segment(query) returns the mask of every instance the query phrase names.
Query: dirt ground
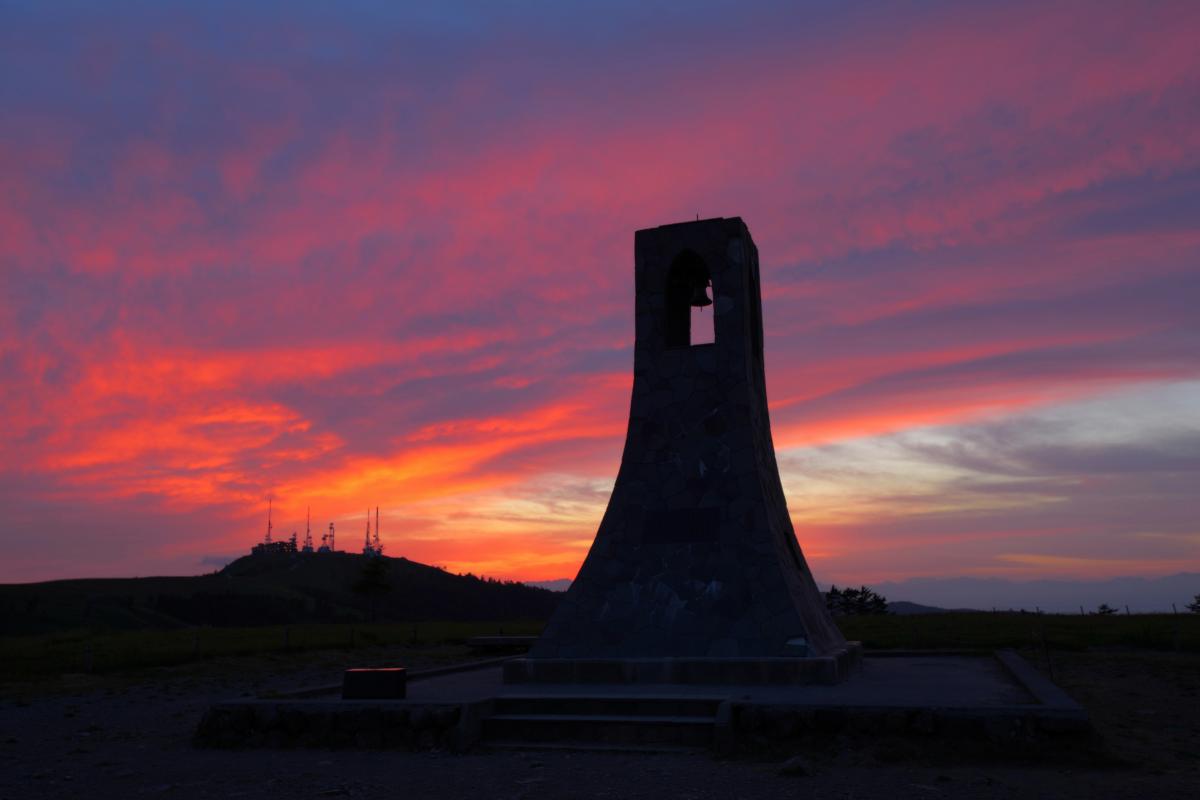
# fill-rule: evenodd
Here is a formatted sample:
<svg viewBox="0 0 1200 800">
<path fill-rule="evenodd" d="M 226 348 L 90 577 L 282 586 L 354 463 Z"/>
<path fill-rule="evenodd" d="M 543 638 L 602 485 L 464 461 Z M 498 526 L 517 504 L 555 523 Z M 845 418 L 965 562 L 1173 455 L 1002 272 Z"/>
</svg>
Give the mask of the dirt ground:
<svg viewBox="0 0 1200 800">
<path fill-rule="evenodd" d="M 1105 743 L 1108 757 L 1094 764 L 1027 765 L 995 762 L 953 763 L 919 762 L 881 763 L 866 751 L 799 752 L 802 769 L 782 770 L 783 757 L 722 759 L 703 754 L 647 754 L 542 751 L 479 751 L 467 754 L 324 751 L 217 751 L 193 749 L 189 738 L 210 701 L 330 682 L 349 658 L 363 664 L 363 654 L 215 660 L 199 665 L 117 677 L 74 676 L 34 686 L 4 686 L 0 698 L 0 798 L 73 798 L 142 797 L 201 798 L 432 798 L 449 797 L 518 798 L 890 798 L 1148 798 L 1195 797 L 1200 784 L 1200 657 L 1138 652 L 1054 653 L 1054 679 L 1089 709 Z M 415 669 L 454 656 L 445 652 L 376 654 L 383 660 L 402 659 Z"/>
</svg>

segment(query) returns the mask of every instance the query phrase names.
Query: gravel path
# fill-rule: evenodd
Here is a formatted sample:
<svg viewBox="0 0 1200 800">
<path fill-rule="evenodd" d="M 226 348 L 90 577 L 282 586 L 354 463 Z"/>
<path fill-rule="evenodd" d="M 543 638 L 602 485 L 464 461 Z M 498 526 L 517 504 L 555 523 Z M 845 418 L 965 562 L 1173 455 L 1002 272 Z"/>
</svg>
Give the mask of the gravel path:
<svg viewBox="0 0 1200 800">
<path fill-rule="evenodd" d="M 327 656 L 285 662 L 281 659 L 207 662 L 203 667 L 166 670 L 130 678 L 100 680 L 80 678 L 76 687 L 58 685 L 16 691 L 8 686 L 0 703 L 0 798 L 78 798 L 137 797 L 208 798 L 256 797 L 273 798 L 427 798 L 450 797 L 512 798 L 721 798 L 1016 798 L 1063 797 L 1162 798 L 1195 796 L 1200 774 L 1190 750 L 1134 767 L 1035 767 L 1007 764 L 943 765 L 917 763 L 883 764 L 864 752 L 808 753 L 781 770 L 781 758 L 723 760 L 702 754 L 647 754 L 535 751 L 481 751 L 468 754 L 304 751 L 213 751 L 193 749 L 189 740 L 202 711 L 214 700 L 328 682 L 340 662 Z M 1083 692 L 1111 693 L 1094 668 L 1085 670 L 1078 663 L 1059 666 L 1064 673 L 1084 671 L 1090 683 Z M 1154 700 L 1143 695 L 1137 701 L 1151 712 L 1154 701 L 1177 708 L 1177 692 Z M 419 653 L 404 656 L 412 667 L 422 666 Z"/>
</svg>

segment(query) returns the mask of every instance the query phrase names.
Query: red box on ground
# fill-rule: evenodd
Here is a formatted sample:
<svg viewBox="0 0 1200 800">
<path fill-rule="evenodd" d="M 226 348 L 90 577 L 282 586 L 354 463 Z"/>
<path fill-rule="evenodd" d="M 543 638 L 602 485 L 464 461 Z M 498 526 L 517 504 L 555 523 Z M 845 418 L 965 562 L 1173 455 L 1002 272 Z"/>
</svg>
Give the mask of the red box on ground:
<svg viewBox="0 0 1200 800">
<path fill-rule="evenodd" d="M 404 699 L 406 695 L 406 667 L 388 667 L 386 668 L 353 668 L 345 670 L 343 678 L 342 699 Z"/>
</svg>

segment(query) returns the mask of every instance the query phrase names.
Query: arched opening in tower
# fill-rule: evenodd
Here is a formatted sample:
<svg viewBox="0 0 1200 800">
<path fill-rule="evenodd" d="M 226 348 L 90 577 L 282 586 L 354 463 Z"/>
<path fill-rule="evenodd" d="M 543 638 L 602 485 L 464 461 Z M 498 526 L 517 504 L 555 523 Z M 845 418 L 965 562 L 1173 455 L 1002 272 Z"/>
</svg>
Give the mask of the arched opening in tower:
<svg viewBox="0 0 1200 800">
<path fill-rule="evenodd" d="M 675 258 L 668 272 L 665 296 L 666 302 L 666 347 L 678 348 L 715 343 L 715 321 L 709 289 L 711 283 L 709 270 L 703 260 L 693 251 L 685 250 Z"/>
</svg>

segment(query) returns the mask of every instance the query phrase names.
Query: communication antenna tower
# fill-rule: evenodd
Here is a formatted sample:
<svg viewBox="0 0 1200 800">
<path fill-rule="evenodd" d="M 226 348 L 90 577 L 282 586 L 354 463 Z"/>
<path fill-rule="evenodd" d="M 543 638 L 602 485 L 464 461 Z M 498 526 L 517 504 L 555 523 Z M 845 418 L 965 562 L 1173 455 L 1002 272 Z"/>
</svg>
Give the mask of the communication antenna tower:
<svg viewBox="0 0 1200 800">
<path fill-rule="evenodd" d="M 334 552 L 336 548 L 335 545 L 335 529 L 334 524 L 332 521 L 329 525 L 328 542 L 329 548 L 331 552 Z"/>
<path fill-rule="evenodd" d="M 306 533 L 303 546 L 303 551 L 309 553 L 313 552 L 313 544 L 311 532 L 311 520 L 310 507 L 306 507 Z"/>
<path fill-rule="evenodd" d="M 373 547 L 376 555 L 381 555 L 383 551 L 380 536 L 379 507 L 376 507 L 375 531 L 374 534 Z"/>
<path fill-rule="evenodd" d="M 265 540 L 266 544 L 272 544 L 272 504 L 273 498 L 269 498 L 268 522 Z"/>
</svg>

